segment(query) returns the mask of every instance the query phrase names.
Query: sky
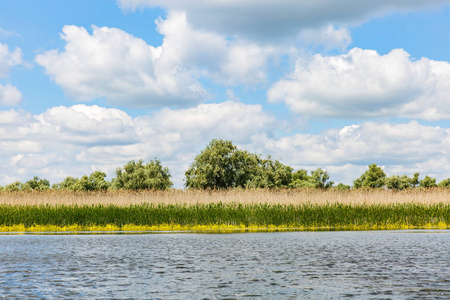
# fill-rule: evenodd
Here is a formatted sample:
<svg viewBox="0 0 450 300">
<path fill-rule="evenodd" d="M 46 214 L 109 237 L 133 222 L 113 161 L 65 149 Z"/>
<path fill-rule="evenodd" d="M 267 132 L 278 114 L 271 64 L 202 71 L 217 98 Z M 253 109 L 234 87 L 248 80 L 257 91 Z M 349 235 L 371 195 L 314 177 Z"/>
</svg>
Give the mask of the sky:
<svg viewBox="0 0 450 300">
<path fill-rule="evenodd" d="M 56 184 L 68 176 L 80 177 L 101 169 L 112 179 L 117 168 L 132 160 L 159 160 L 169 168 L 175 188 L 183 188 L 185 172 L 199 153 L 213 139 L 230 139 L 238 147 L 263 156 L 270 156 L 295 169 L 315 170 L 320 167 L 328 171 L 332 181 L 350 184 L 373 163 L 382 166 L 387 175 L 411 175 L 416 172 L 441 180 L 450 177 L 450 0 L 387 0 L 371 1 L 349 0 L 244 0 L 213 1 L 199 0 L 72 0 L 0 1 L 0 186 L 19 180 L 23 182 L 38 176 Z"/>
</svg>

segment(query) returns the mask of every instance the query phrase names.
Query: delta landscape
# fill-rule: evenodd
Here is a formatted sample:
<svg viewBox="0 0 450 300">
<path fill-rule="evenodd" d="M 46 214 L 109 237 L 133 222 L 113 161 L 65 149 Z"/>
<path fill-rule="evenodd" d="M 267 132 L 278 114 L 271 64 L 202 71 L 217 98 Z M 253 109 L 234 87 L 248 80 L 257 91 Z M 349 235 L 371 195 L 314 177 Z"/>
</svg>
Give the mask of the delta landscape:
<svg viewBox="0 0 450 300">
<path fill-rule="evenodd" d="M 19 299 L 342 299 L 448 299 L 450 295 L 450 194 L 450 33 L 450 0 L 361 2 L 353 0 L 325 1 L 180 1 L 134 0 L 96 1 L 46 0 L 41 2 L 21 1 L 0 4 L 0 275 L 0 297 Z"/>
</svg>

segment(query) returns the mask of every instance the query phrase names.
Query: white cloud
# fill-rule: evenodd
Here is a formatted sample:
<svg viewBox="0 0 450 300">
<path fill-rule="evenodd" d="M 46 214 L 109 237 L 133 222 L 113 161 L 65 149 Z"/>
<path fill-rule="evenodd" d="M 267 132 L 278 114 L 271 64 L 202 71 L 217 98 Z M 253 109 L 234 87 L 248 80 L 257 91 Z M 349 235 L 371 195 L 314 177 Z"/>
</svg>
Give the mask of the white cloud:
<svg viewBox="0 0 450 300">
<path fill-rule="evenodd" d="M 184 13 L 171 13 L 166 20 L 157 20 L 157 30 L 164 36 L 162 45 L 156 47 L 149 45 L 144 41 L 117 28 L 93 27 L 93 33 L 89 34 L 83 27 L 64 26 L 62 38 L 67 42 L 64 51 L 50 50 L 36 56 L 36 62 L 45 68 L 47 73 L 70 97 L 80 101 L 87 101 L 100 97 L 106 97 L 111 103 L 135 107 L 168 106 L 191 106 L 207 99 L 209 95 L 199 80 L 203 78 L 211 78 L 224 84 L 253 84 L 265 81 L 265 61 L 275 51 L 268 47 L 259 47 L 254 44 L 241 41 L 229 41 L 224 37 L 204 31 L 191 30 Z"/>
<path fill-rule="evenodd" d="M 65 51 L 50 50 L 36 56 L 37 63 L 45 67 L 46 71 L 58 85 L 62 86 L 69 96 L 81 101 L 87 101 L 97 97 L 107 97 L 113 103 L 127 104 L 135 106 L 184 105 L 185 102 L 196 102 L 204 99 L 206 93 L 199 83 L 187 72 L 175 64 L 169 65 L 161 65 L 162 48 L 148 45 L 141 39 L 135 37 L 119 29 L 103 27 L 94 27 L 92 36 L 83 27 L 69 26 L 64 26 L 62 38 L 66 41 Z"/>
<path fill-rule="evenodd" d="M 352 41 L 350 33 L 348 29 L 344 28 L 336 28 L 331 25 L 329 25 L 322 28 L 316 29 L 305 29 L 300 32 L 299 37 L 301 42 L 307 45 L 312 45 L 316 47 L 322 46 L 325 51 L 329 51 L 336 48 L 342 50 L 340 51 L 345 51 Z"/>
<path fill-rule="evenodd" d="M 8 45 L 0 43 L 0 77 L 6 77 L 11 67 L 22 64 L 23 63 L 22 52 L 20 48 L 15 48 L 15 50 L 14 51 L 10 51 Z"/>
<path fill-rule="evenodd" d="M 353 125 L 338 129 L 326 131 L 321 134 L 298 134 L 277 139 L 260 136 L 253 136 L 247 147 L 260 153 L 272 154 L 273 157 L 280 158 L 283 162 L 296 168 L 305 168 L 312 170 L 318 167 L 324 167 L 329 170 L 342 170 L 342 175 L 338 172 L 332 173 L 332 180 L 351 183 L 351 179 L 356 179 L 369 164 L 376 163 L 386 167 L 385 171 L 391 175 L 401 173 L 410 175 L 414 172 L 421 172 L 443 178 L 450 176 L 450 165 L 441 165 L 440 171 L 435 165 L 435 161 L 446 160 L 450 153 L 450 129 L 422 125 L 415 121 L 404 124 L 366 122 L 358 125 Z"/>
<path fill-rule="evenodd" d="M 347 118 L 357 118 L 387 116 L 395 116 L 411 118 L 420 118 L 433 120 L 450 118 L 450 103 L 447 96 L 450 91 L 450 66 L 449 62 L 435 61 L 424 58 L 417 60 L 410 59 L 409 54 L 401 49 L 396 49 L 385 55 L 380 55 L 376 51 L 354 48 L 346 54 L 335 56 L 324 56 L 317 54 L 309 59 L 298 58 L 294 72 L 273 85 L 268 92 L 268 98 L 270 102 L 284 102 L 293 112 L 308 116 Z"/>
<path fill-rule="evenodd" d="M 96 106 L 76 105 L 69 107 L 53 107 L 41 114 L 35 116 L 23 111 L 0 111 L 0 135 L 2 139 L 0 143 L 0 162 L 6 166 L 5 175 L 0 180 L 2 184 L 10 183 L 11 178 L 27 180 L 36 174 L 56 182 L 67 176 L 80 176 L 96 170 L 102 170 L 112 175 L 117 167 L 122 166 L 130 160 L 160 158 L 164 164 L 169 166 L 177 186 L 181 187 L 185 171 L 195 156 L 213 138 L 231 139 L 236 143 L 245 143 L 253 135 L 271 131 L 274 121 L 273 117 L 263 112 L 260 105 L 247 105 L 236 102 L 229 101 L 218 104 L 203 104 L 193 108 L 178 110 L 165 109 L 150 116 L 132 118 L 121 110 Z"/>
<path fill-rule="evenodd" d="M 249 0 L 245 1 L 239 0 L 218 1 L 198 0 L 117 0 L 119 6 L 126 10 L 133 10 L 144 7 L 162 7 L 172 11 L 181 11 L 186 13 L 189 22 L 196 28 L 205 29 L 229 36 L 236 36 L 247 39 L 271 41 L 291 38 L 299 33 L 301 29 L 320 28 L 331 23 L 343 25 L 358 23 L 387 12 L 398 11 L 406 11 L 450 2 L 446 0 L 431 0 L 427 1 L 417 0 L 385 0 L 371 1 L 349 0 L 338 1 L 332 0 L 319 0 L 315 1 L 303 0 L 265 1 L 257 0 Z"/>
<path fill-rule="evenodd" d="M 15 106 L 19 104 L 22 100 L 22 93 L 15 87 L 10 84 L 2 85 L 0 83 L 0 106 Z"/>
</svg>

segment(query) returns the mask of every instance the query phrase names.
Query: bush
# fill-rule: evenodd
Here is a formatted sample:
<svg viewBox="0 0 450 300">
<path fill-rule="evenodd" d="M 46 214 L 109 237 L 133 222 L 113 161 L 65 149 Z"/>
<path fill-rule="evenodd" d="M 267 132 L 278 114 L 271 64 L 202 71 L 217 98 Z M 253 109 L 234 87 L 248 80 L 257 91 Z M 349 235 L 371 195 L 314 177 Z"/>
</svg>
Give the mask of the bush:
<svg viewBox="0 0 450 300">
<path fill-rule="evenodd" d="M 163 167 L 158 159 L 150 162 L 145 165 L 142 160 L 137 161 L 139 162 L 131 161 L 122 168 L 118 168 L 116 171 L 116 177 L 112 183 L 112 187 L 116 189 L 134 190 L 147 189 L 164 190 L 169 188 L 173 185 L 170 179 L 171 176 L 167 167 Z"/>
</svg>

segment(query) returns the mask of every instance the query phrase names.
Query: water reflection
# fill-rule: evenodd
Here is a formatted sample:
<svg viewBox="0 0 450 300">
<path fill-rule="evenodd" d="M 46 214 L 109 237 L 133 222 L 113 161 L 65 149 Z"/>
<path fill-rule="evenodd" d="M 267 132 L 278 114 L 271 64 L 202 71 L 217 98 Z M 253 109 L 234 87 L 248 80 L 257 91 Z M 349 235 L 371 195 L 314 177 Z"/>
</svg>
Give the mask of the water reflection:
<svg viewBox="0 0 450 300">
<path fill-rule="evenodd" d="M 292 232 L 278 233 L 212 234 L 83 235 L 0 235 L 0 297 L 57 299 L 55 298 L 79 298 L 200 299 L 274 299 L 317 298 L 321 299 L 349 297 L 381 299 L 450 299 L 450 281 L 448 277 L 450 269 L 450 231 L 370 231 L 366 232 Z"/>
</svg>

